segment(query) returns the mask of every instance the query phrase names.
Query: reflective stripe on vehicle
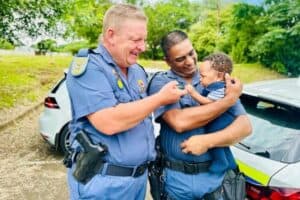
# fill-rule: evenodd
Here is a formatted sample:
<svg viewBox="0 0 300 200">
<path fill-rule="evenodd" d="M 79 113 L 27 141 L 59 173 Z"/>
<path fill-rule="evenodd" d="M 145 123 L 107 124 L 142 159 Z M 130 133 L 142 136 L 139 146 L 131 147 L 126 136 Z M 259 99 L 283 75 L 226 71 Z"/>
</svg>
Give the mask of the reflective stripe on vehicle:
<svg viewBox="0 0 300 200">
<path fill-rule="evenodd" d="M 269 184 L 270 177 L 269 175 L 262 172 L 246 164 L 239 160 L 236 160 L 236 161 L 238 164 L 240 171 L 242 171 L 245 175 L 250 177 L 252 179 L 258 182 L 264 186 L 267 186 L 268 182 Z"/>
</svg>

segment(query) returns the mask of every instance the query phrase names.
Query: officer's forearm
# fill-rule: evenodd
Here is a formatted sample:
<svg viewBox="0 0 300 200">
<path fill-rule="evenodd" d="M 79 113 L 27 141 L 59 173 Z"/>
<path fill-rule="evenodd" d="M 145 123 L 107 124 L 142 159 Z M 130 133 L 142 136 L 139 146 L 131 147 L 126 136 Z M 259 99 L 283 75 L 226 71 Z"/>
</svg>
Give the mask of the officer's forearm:
<svg viewBox="0 0 300 200">
<path fill-rule="evenodd" d="M 209 148 L 229 146 L 238 142 L 247 136 L 251 134 L 252 130 L 252 127 L 249 118 L 245 115 L 240 115 L 228 126 L 224 129 L 213 133 L 207 134 L 206 134 L 209 145 L 210 144 Z"/>
<path fill-rule="evenodd" d="M 189 130 L 204 126 L 205 125 L 219 116 L 235 103 L 236 99 L 228 96 L 229 97 L 204 105 L 188 108 L 171 110 L 166 112 L 162 117 L 168 124 L 171 127 L 179 133 Z"/>
<path fill-rule="evenodd" d="M 91 114 L 87 116 L 89 120 L 93 125 L 97 129 L 103 133 L 108 135 L 112 135 L 131 128 L 138 124 L 145 118 L 150 115 L 152 111 L 159 107 L 163 102 L 162 95 L 156 94 L 148 97 L 137 101 L 121 104 L 117 105 L 117 106 L 104 109 Z"/>
</svg>

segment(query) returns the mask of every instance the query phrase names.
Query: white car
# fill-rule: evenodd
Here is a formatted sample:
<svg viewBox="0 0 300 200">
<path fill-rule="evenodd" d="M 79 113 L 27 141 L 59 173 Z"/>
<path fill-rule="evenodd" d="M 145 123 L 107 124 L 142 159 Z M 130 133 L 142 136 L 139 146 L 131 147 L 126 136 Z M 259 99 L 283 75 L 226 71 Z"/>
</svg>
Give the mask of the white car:
<svg viewBox="0 0 300 200">
<path fill-rule="evenodd" d="M 252 123 L 253 129 L 252 135 L 243 140 L 231 148 L 240 169 L 246 176 L 247 183 L 246 186 L 248 198 L 256 200 L 296 200 L 300 199 L 300 78 L 290 78 L 286 79 L 258 82 L 245 85 L 241 100 L 246 109 Z"/>
<path fill-rule="evenodd" d="M 39 127 L 41 136 L 52 146 L 57 150 L 59 150 L 63 153 L 66 153 L 68 145 L 68 140 L 70 133 L 68 126 L 72 116 L 71 113 L 70 102 L 68 92 L 66 86 L 66 78 L 67 70 L 64 70 L 64 76 L 60 80 L 50 91 L 44 101 L 44 109 L 39 118 Z M 76 57 L 87 57 L 89 49 L 82 49 L 77 53 Z M 154 73 L 162 70 L 150 68 L 146 70 L 149 79 Z M 155 132 L 158 133 L 159 126 L 155 123 Z"/>
</svg>

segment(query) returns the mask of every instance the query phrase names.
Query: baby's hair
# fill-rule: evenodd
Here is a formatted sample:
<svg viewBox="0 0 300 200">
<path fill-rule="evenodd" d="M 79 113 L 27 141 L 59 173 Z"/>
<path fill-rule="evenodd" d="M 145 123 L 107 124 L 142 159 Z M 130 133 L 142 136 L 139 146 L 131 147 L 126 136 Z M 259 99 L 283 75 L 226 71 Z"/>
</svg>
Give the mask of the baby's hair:
<svg viewBox="0 0 300 200">
<path fill-rule="evenodd" d="M 219 72 L 222 72 L 231 74 L 233 68 L 233 64 L 231 59 L 230 59 L 228 55 L 218 52 L 220 53 L 214 53 L 207 56 L 203 59 L 203 63 L 205 61 L 210 61 L 211 67 L 213 69 Z"/>
</svg>

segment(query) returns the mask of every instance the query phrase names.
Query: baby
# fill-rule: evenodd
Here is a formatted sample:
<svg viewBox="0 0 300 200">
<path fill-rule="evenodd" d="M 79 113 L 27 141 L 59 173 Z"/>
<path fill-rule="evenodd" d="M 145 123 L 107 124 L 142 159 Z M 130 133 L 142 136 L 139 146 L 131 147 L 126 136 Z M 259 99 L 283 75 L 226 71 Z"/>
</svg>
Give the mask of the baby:
<svg viewBox="0 0 300 200">
<path fill-rule="evenodd" d="M 225 93 L 225 77 L 224 79 L 226 73 L 230 74 L 232 71 L 233 65 L 231 60 L 226 54 L 222 53 L 214 53 L 204 58 L 199 70 L 201 79 L 201 83 L 204 89 L 201 95 L 191 85 L 187 85 L 186 87 L 190 95 L 201 105 L 210 103 L 224 97 Z M 212 166 L 211 164 L 210 169 L 212 171 L 219 171 L 218 169 L 226 170 L 229 168 L 233 168 L 236 166 L 230 166 L 230 163 L 235 163 L 234 160 L 228 160 L 232 159 L 231 152 L 228 146 L 223 148 L 213 148 L 209 150 L 213 158 Z M 231 108 L 214 120 L 208 124 L 205 128 L 207 133 L 214 132 L 223 129 L 230 124 L 237 117 L 232 114 Z"/>
<path fill-rule="evenodd" d="M 201 104 L 207 104 L 217 100 L 223 98 L 225 94 L 225 85 L 224 78 L 226 73 L 231 74 L 233 66 L 231 59 L 225 54 L 221 53 L 214 53 L 204 58 L 203 62 L 201 65 L 199 70 L 201 79 L 201 83 L 205 88 L 201 95 L 190 85 L 186 86 L 191 96 Z"/>
</svg>

